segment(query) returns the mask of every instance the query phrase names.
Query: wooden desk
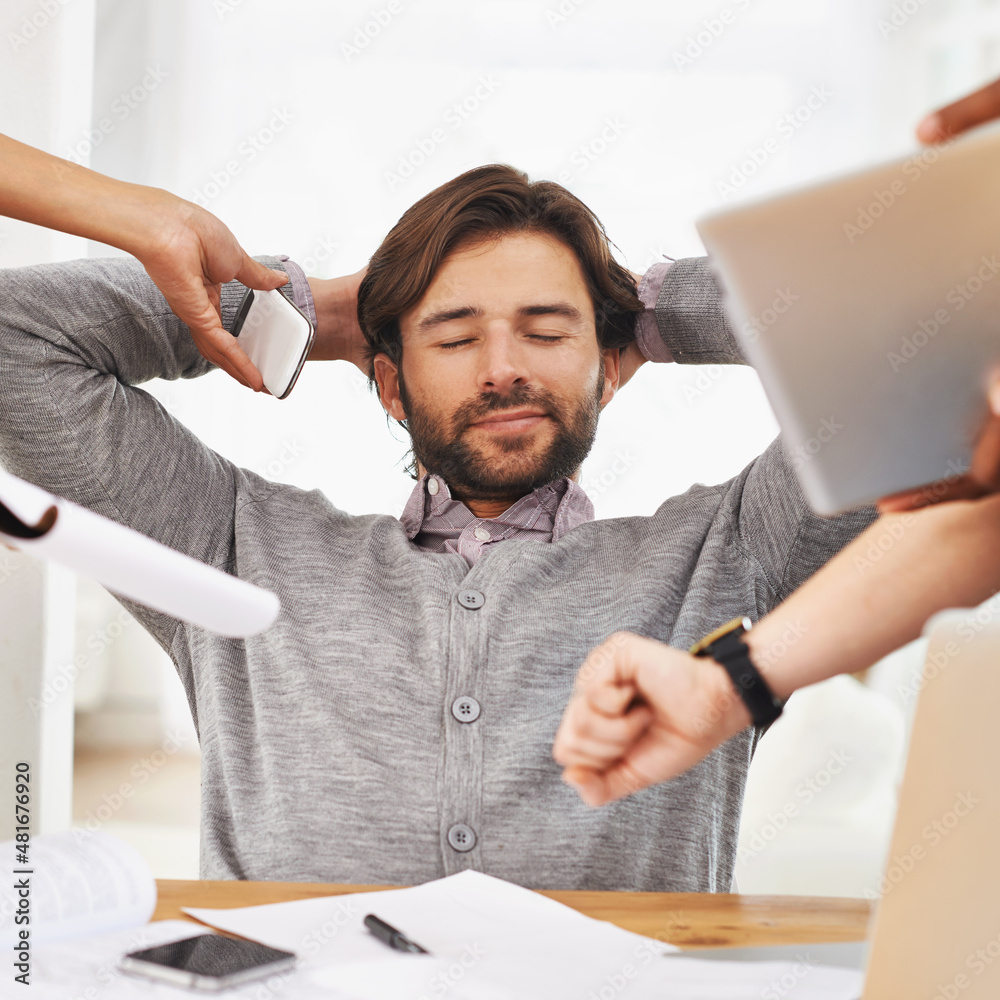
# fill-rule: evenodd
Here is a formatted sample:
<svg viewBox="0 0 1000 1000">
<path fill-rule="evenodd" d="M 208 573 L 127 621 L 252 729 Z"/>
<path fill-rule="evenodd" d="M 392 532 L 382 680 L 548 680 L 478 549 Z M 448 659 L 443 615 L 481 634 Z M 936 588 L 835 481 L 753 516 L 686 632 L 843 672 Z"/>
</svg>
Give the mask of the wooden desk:
<svg viewBox="0 0 1000 1000">
<path fill-rule="evenodd" d="M 589 891 L 553 891 L 542 893 L 589 916 L 611 922 L 631 931 L 688 948 L 854 941 L 864 939 L 871 910 L 868 901 L 838 898 L 712 894 L 628 893 Z M 309 883 L 158 880 L 158 904 L 153 919 L 185 919 L 180 906 L 230 908 L 357 892 L 384 890 L 387 886 L 370 886 Z"/>
</svg>

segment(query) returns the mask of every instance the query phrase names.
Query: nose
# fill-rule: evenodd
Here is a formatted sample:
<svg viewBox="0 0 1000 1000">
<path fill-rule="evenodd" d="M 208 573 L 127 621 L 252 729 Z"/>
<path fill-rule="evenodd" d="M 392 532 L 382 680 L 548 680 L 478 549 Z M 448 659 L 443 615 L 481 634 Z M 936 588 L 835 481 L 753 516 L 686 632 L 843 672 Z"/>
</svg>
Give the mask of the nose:
<svg viewBox="0 0 1000 1000">
<path fill-rule="evenodd" d="M 502 395 L 511 390 L 515 385 L 528 383 L 528 374 L 524 352 L 508 323 L 498 323 L 487 328 L 482 349 L 480 353 L 477 386 L 481 392 L 494 392 Z"/>
</svg>

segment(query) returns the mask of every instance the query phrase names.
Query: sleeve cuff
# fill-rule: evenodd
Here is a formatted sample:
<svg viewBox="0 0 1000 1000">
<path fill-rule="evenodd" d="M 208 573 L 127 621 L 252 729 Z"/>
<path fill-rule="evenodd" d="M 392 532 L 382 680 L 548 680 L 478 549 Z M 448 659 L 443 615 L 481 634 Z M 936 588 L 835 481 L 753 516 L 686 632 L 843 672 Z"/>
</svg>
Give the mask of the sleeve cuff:
<svg viewBox="0 0 1000 1000">
<path fill-rule="evenodd" d="M 673 355 L 665 344 L 660 334 L 656 319 L 655 309 L 664 280 L 674 261 L 654 264 L 646 271 L 638 287 L 638 295 L 644 306 L 644 310 L 636 319 L 636 340 L 640 351 L 647 360 L 657 363 L 669 363 L 674 361 Z"/>
<path fill-rule="evenodd" d="M 286 287 L 290 286 L 291 292 L 291 298 L 295 305 L 305 313 L 315 328 L 317 320 L 314 300 L 306 277 L 301 267 L 286 255 L 280 255 L 276 258 L 282 262 L 290 280 Z"/>
</svg>

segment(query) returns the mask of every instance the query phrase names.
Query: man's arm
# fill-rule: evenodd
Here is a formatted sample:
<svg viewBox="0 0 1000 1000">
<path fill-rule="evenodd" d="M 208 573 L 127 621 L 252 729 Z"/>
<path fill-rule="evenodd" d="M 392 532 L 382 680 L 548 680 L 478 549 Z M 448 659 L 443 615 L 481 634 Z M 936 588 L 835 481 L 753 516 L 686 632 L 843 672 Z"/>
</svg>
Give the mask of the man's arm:
<svg viewBox="0 0 1000 1000">
<path fill-rule="evenodd" d="M 0 461 L 11 472 L 121 522 L 205 562 L 221 566 L 231 557 L 235 492 L 239 470 L 204 445 L 137 384 L 156 378 L 195 377 L 212 367 L 199 353 L 186 326 L 176 317 L 137 260 L 105 258 L 0 271 Z M 224 325 L 231 325 L 244 288 L 234 283 L 222 286 L 220 300 Z"/>
<path fill-rule="evenodd" d="M 767 608 L 783 599 L 869 524 L 877 514 L 869 507 L 834 518 L 822 518 L 811 511 L 793 471 L 796 461 L 809 460 L 810 456 L 786 456 L 781 439 L 776 440 L 729 485 L 738 492 L 732 503 L 736 540 L 764 577 L 770 592 L 765 602 Z M 637 346 L 645 360 L 691 364 L 747 364 L 723 307 L 722 293 L 708 258 L 690 258 L 653 266 L 639 280 L 639 294 L 647 308 L 637 321 Z"/>
</svg>

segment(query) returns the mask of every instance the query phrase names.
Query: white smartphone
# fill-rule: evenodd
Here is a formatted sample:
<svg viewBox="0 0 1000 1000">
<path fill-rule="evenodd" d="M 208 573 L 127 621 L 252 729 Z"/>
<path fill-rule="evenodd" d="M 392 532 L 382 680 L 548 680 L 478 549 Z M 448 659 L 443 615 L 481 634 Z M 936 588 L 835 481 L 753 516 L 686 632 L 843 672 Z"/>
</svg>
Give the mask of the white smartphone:
<svg viewBox="0 0 1000 1000">
<path fill-rule="evenodd" d="M 290 970 L 296 965 L 295 953 L 274 949 L 256 942 L 207 933 L 126 954 L 119 962 L 122 971 L 151 980 L 202 991 L 215 992 Z"/>
<path fill-rule="evenodd" d="M 260 373 L 268 391 L 278 399 L 286 399 L 294 386 L 312 346 L 315 330 L 309 318 L 278 290 L 261 291 L 247 289 L 231 332 Z"/>
</svg>

